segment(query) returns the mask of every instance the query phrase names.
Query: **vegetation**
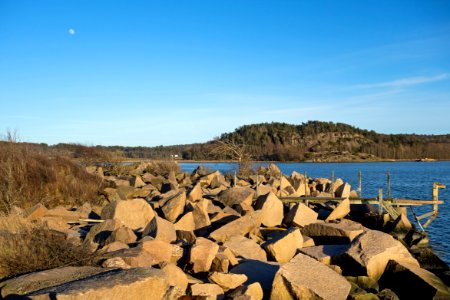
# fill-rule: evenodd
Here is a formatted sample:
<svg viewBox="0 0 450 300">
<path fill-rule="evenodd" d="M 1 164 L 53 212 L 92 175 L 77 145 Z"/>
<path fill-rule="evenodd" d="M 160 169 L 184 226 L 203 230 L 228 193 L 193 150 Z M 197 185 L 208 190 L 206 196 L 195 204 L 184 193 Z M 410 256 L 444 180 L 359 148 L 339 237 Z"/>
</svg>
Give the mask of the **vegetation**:
<svg viewBox="0 0 450 300">
<path fill-rule="evenodd" d="M 9 212 L 13 206 L 18 206 L 24 208 L 30 207 L 38 203 L 41 203 L 50 208 L 59 205 L 81 205 L 86 202 L 95 204 L 98 199 L 98 193 L 101 183 L 101 179 L 86 172 L 85 168 L 67 158 L 42 150 L 41 146 L 23 143 L 19 143 L 15 135 L 7 133 L 7 137 L 0 144 L 0 212 Z"/>
<path fill-rule="evenodd" d="M 94 265 L 94 258 L 81 244 L 77 244 L 67 239 L 64 234 L 49 230 L 48 228 L 38 225 L 34 225 L 27 223 L 19 217 L 14 215 L 11 215 L 7 217 L 3 217 L 0 223 L 0 245 L 0 279 L 11 277 L 31 272 L 49 269 L 64 266 L 69 266 Z"/>
<path fill-rule="evenodd" d="M 404 159 L 432 158 L 437 159 L 450 159 L 450 135 L 380 134 L 373 131 L 361 129 L 342 123 L 310 121 L 299 125 L 280 123 L 266 123 L 247 125 L 238 128 L 233 132 L 223 134 L 215 140 L 200 144 L 148 147 L 97 146 L 92 148 L 108 152 L 114 157 L 132 159 L 169 159 L 174 155 L 186 160 L 239 159 L 231 157 L 230 152 L 213 151 L 217 146 L 217 141 L 245 146 L 246 152 L 255 160 L 296 161 L 351 160 Z M 68 151 L 75 157 L 73 145 L 60 144 L 49 148 L 61 151 Z"/>
</svg>

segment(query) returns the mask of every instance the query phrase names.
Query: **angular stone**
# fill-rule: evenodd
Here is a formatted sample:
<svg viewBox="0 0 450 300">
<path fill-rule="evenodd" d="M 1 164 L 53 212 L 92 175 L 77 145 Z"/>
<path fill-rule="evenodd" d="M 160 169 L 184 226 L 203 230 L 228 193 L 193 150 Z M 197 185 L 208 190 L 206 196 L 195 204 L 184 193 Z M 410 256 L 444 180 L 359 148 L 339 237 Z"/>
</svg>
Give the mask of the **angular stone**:
<svg viewBox="0 0 450 300">
<path fill-rule="evenodd" d="M 104 269 L 96 267 L 73 267 L 69 266 L 67 267 L 63 267 L 42 271 L 35 272 L 24 275 L 7 280 L 0 283 L 0 294 L 2 298 L 6 298 L 9 295 L 25 295 L 39 290 L 57 286 L 64 283 L 78 280 L 108 271 Z"/>
<path fill-rule="evenodd" d="M 234 266 L 238 264 L 239 263 L 236 257 L 232 251 L 228 248 L 224 246 L 220 246 L 219 251 L 219 253 L 225 255 L 227 258 L 231 266 Z"/>
<path fill-rule="evenodd" d="M 237 256 L 248 259 L 252 259 L 264 261 L 267 261 L 267 256 L 265 252 L 256 242 L 252 240 L 239 235 L 232 237 L 224 243 L 224 246 L 227 247 Z"/>
<path fill-rule="evenodd" d="M 312 223 L 305 226 L 302 230 L 302 234 L 313 238 L 316 245 L 327 244 L 346 244 L 350 242 L 354 239 L 359 235 L 364 232 L 364 228 L 361 224 L 345 219 L 338 223 L 326 223 L 322 222 Z"/>
<path fill-rule="evenodd" d="M 163 263 L 161 266 L 161 270 L 165 272 L 167 275 L 169 283 L 172 286 L 176 286 L 178 287 L 185 293 L 188 286 L 188 279 L 185 273 L 178 267 L 175 264 L 171 263 Z"/>
<path fill-rule="evenodd" d="M 114 230 L 115 230 L 122 226 L 120 221 L 111 219 L 108 219 L 101 223 L 96 224 L 92 226 L 85 238 L 83 243 L 85 247 L 94 251 L 99 247 L 105 245 L 106 241 Z"/>
<path fill-rule="evenodd" d="M 243 203 L 249 205 L 251 205 L 253 201 L 253 197 L 255 193 L 256 192 L 252 189 L 247 187 L 241 187 L 237 186 L 228 189 L 220 193 L 218 200 L 223 204 L 232 207 L 235 205 L 239 205 Z"/>
<path fill-rule="evenodd" d="M 309 224 L 317 222 L 317 220 L 318 214 L 303 203 L 296 203 L 290 210 L 286 215 L 283 221 L 283 223 L 299 227 L 303 227 Z"/>
<path fill-rule="evenodd" d="M 264 291 L 270 293 L 275 275 L 280 267 L 278 263 L 272 262 L 265 262 L 257 260 L 241 260 L 239 264 L 230 270 L 230 273 L 239 274 L 245 274 L 248 278 L 247 284 L 259 283 Z"/>
<path fill-rule="evenodd" d="M 200 182 L 199 184 L 198 182 L 190 191 L 188 195 L 188 201 L 193 202 L 194 202 L 198 201 L 202 199 L 203 193 Z"/>
<path fill-rule="evenodd" d="M 134 187 L 139 188 L 145 186 L 146 184 L 142 179 L 141 177 L 137 175 L 138 176 L 133 176 L 131 180 L 130 179 L 130 184 Z"/>
<path fill-rule="evenodd" d="M 137 236 L 135 234 L 130 228 L 123 226 L 121 226 L 113 231 L 106 241 L 107 244 L 115 242 L 121 242 L 127 244 L 133 243 L 137 240 Z"/>
<path fill-rule="evenodd" d="M 339 204 L 331 213 L 326 219 L 325 221 L 327 222 L 332 221 L 339 219 L 341 219 L 348 215 L 350 212 L 350 200 L 347 198 L 339 203 Z"/>
<path fill-rule="evenodd" d="M 338 257 L 347 251 L 349 247 L 348 245 L 322 245 L 318 246 L 305 247 L 299 250 L 302 253 L 309 256 L 326 265 L 334 264 L 334 258 Z"/>
<path fill-rule="evenodd" d="M 225 254 L 221 253 L 217 253 L 214 259 L 213 260 L 211 267 L 211 271 L 227 273 L 229 268 L 230 263 L 228 258 Z"/>
<path fill-rule="evenodd" d="M 113 257 L 115 258 L 110 258 L 105 260 L 102 264 L 102 267 L 107 268 L 115 268 L 126 269 L 130 269 L 131 267 L 120 257 Z"/>
<path fill-rule="evenodd" d="M 168 282 L 167 276 L 162 270 L 147 268 L 136 268 L 132 269 L 123 269 L 113 270 L 94 276 L 55 287 L 38 291 L 34 293 L 27 295 L 30 299 L 41 299 L 46 296 L 49 299 L 73 299 L 94 300 L 101 299 L 144 299 L 151 295 L 155 299 L 164 299 L 170 286 Z"/>
<path fill-rule="evenodd" d="M 188 212 L 180 218 L 178 222 L 174 224 L 175 230 L 190 231 L 194 231 L 196 227 L 194 217 L 193 212 Z"/>
<path fill-rule="evenodd" d="M 281 173 L 281 171 L 278 166 L 272 163 L 268 166 L 268 171 L 270 175 L 275 176 L 279 176 Z"/>
<path fill-rule="evenodd" d="M 376 280 L 378 280 L 382 275 L 389 260 L 396 260 L 400 262 L 404 262 L 419 266 L 418 262 L 400 242 L 388 234 L 374 230 L 368 230 L 353 241 L 347 251 L 339 257 L 337 264 L 341 266 L 345 275 L 357 276 L 360 275 L 366 275 Z"/>
<path fill-rule="evenodd" d="M 201 199 L 193 205 L 193 211 L 192 211 L 196 230 L 201 229 L 205 229 L 212 224 L 211 223 L 208 213 L 208 210 L 209 200 L 203 199 Z"/>
<path fill-rule="evenodd" d="M 177 241 L 182 241 L 183 243 L 191 245 L 195 243 L 196 238 L 197 238 L 194 232 L 192 231 L 176 230 Z"/>
<path fill-rule="evenodd" d="M 345 300 L 349 294 L 351 286 L 347 280 L 326 266 L 311 258 L 303 254 L 297 254 L 289 263 L 283 264 L 275 276 L 270 299 L 318 299 Z"/>
<path fill-rule="evenodd" d="M 216 284 L 210 284 L 206 283 L 204 284 L 198 283 L 191 286 L 191 295 L 195 297 L 195 299 L 199 299 L 212 300 L 220 299 L 222 298 L 220 297 L 224 295 L 224 292 L 220 286 Z"/>
<path fill-rule="evenodd" d="M 344 183 L 339 186 L 340 187 L 336 187 L 335 193 L 335 197 L 339 197 L 346 198 L 350 197 L 351 188 L 350 184 L 346 183 Z"/>
<path fill-rule="evenodd" d="M 169 243 L 176 241 L 177 237 L 174 225 L 170 222 L 156 215 L 149 224 L 145 228 L 143 232 L 143 236 L 147 236 L 147 235 L 152 237 L 156 240 L 160 240 Z"/>
<path fill-rule="evenodd" d="M 163 206 L 162 205 L 162 209 L 165 219 L 171 222 L 174 222 L 184 211 L 186 200 L 186 193 L 184 192 L 178 192 L 176 195 L 167 200 Z"/>
<path fill-rule="evenodd" d="M 261 220 L 262 212 L 260 211 L 256 211 L 246 215 L 228 223 L 224 225 L 210 234 L 211 238 L 218 242 L 225 242 L 233 236 L 237 235 L 241 235 L 243 236 L 250 233 L 255 233 L 259 232 L 259 228 L 261 224 Z"/>
<path fill-rule="evenodd" d="M 390 260 L 387 265 L 382 277 L 381 277 L 380 282 L 383 286 L 388 288 L 395 292 L 399 297 L 401 299 L 450 299 L 450 288 L 442 282 L 436 275 L 416 265 L 395 260 Z"/>
<path fill-rule="evenodd" d="M 242 286 L 233 291 L 229 294 L 230 299 L 241 300 L 262 300 L 264 295 L 263 292 L 261 285 L 257 282 L 256 282 L 246 286 Z"/>
<path fill-rule="evenodd" d="M 46 207 L 40 203 L 39 203 L 28 209 L 27 208 L 24 212 L 23 210 L 22 216 L 26 219 L 30 221 L 35 220 L 46 215 L 47 211 L 48 211 Z"/>
<path fill-rule="evenodd" d="M 139 267 L 151 267 L 159 264 L 162 260 L 155 258 L 153 254 L 141 248 L 131 248 L 129 249 L 125 249 L 110 253 L 111 258 L 120 258 L 129 266 L 134 268 Z"/>
<path fill-rule="evenodd" d="M 125 225 L 130 228 L 134 230 L 143 230 L 147 225 L 155 216 L 155 214 L 151 206 L 143 199 L 134 199 L 132 200 L 114 201 L 103 208 L 101 215 L 102 219 L 115 219 L 121 221 Z"/>
<path fill-rule="evenodd" d="M 213 272 L 208 278 L 211 283 L 214 283 L 220 286 L 225 292 L 231 289 L 234 289 L 241 285 L 248 280 L 247 276 L 242 274 L 230 274 L 219 272 Z"/>
<path fill-rule="evenodd" d="M 220 247 L 215 243 L 205 238 L 199 237 L 194 244 L 191 249 L 190 254 L 190 262 L 192 265 L 194 273 L 204 272 L 208 272 L 210 270 L 212 262 Z"/>
<path fill-rule="evenodd" d="M 266 251 L 269 257 L 270 258 L 278 262 L 283 263 L 287 262 L 294 257 L 298 249 L 302 247 L 303 243 L 303 238 L 298 228 L 290 228 L 264 243 L 262 246 Z"/>
<path fill-rule="evenodd" d="M 271 192 L 267 195 L 261 196 L 258 198 L 255 204 L 255 210 L 261 210 L 262 212 L 261 223 L 268 227 L 272 227 L 276 226 L 281 225 L 283 218 L 283 203 L 279 200 L 277 196 Z"/>
<path fill-rule="evenodd" d="M 137 248 L 142 249 L 150 253 L 154 262 L 153 264 L 158 264 L 164 262 L 171 262 L 172 254 L 172 245 L 166 242 L 159 240 L 142 240 L 137 247 Z"/>
<path fill-rule="evenodd" d="M 101 249 L 101 252 L 104 253 L 112 252 L 124 249 L 128 249 L 129 247 L 127 244 L 119 241 L 115 241 L 115 242 L 110 243 L 105 246 Z"/>
</svg>

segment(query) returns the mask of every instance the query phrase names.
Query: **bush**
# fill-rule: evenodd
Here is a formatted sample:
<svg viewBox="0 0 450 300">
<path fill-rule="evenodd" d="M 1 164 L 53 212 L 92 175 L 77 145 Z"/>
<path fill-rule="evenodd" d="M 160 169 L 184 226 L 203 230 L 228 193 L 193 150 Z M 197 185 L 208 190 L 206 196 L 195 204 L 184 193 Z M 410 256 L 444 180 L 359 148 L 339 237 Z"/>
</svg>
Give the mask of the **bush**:
<svg viewBox="0 0 450 300">
<path fill-rule="evenodd" d="M 0 279 L 11 277 L 31 272 L 49 269 L 64 266 L 71 266 L 94 265 L 94 257 L 80 244 L 76 244 L 65 238 L 64 234 L 53 231 L 41 226 L 25 223 L 23 219 L 13 215 L 7 217 L 3 217 L 3 224 L 0 223 Z M 7 223 L 6 227 L 4 223 Z"/>
<path fill-rule="evenodd" d="M 102 180 L 98 177 L 90 174 L 81 166 L 66 158 L 55 156 L 44 155 L 28 144 L 19 143 L 13 140 L 9 140 L 5 142 L 0 142 L 0 212 L 9 212 L 13 206 L 18 206 L 24 208 L 32 206 L 40 202 L 50 208 L 59 205 L 81 205 L 86 202 L 96 204 L 98 197 L 98 193 Z"/>
</svg>

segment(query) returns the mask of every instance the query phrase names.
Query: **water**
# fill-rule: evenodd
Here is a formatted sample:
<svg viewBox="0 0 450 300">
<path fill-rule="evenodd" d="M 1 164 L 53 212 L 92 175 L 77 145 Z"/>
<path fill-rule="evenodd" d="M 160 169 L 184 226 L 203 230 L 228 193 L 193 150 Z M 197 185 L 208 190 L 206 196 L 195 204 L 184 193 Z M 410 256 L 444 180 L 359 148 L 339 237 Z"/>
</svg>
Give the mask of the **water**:
<svg viewBox="0 0 450 300">
<path fill-rule="evenodd" d="M 384 162 L 362 163 L 276 163 L 282 172 L 289 175 L 293 170 L 302 173 L 307 172 L 308 176 L 315 178 L 320 177 L 330 178 L 333 170 L 336 178 L 341 178 L 352 185 L 352 189 L 356 189 L 358 185 L 358 172 L 362 171 L 362 197 L 377 197 L 379 188 L 383 189 L 385 198 L 387 194 L 387 170 L 391 175 L 391 198 L 398 198 L 422 199 L 427 200 L 432 199 L 432 188 L 433 182 L 440 182 L 449 188 L 439 190 L 439 199 L 444 201 L 444 204 L 439 206 L 439 215 L 429 226 L 426 230 L 429 234 L 430 245 L 433 249 L 446 263 L 450 265 L 450 161 L 444 162 Z M 205 167 L 210 170 L 218 170 L 222 173 L 233 173 L 238 165 L 234 163 L 200 163 Z M 197 167 L 199 163 L 179 163 L 183 171 L 191 172 Z M 414 208 L 416 215 L 431 211 L 432 205 Z M 267 166 L 269 163 L 258 163 L 254 166 Z"/>
</svg>

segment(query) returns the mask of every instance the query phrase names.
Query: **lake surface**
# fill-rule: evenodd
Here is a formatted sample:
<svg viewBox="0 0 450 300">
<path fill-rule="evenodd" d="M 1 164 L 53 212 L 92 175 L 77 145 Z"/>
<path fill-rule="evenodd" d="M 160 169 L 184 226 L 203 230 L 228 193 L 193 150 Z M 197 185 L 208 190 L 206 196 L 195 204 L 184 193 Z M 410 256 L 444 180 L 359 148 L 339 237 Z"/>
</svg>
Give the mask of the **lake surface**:
<svg viewBox="0 0 450 300">
<path fill-rule="evenodd" d="M 432 190 L 433 182 L 440 182 L 449 188 L 439 190 L 439 199 L 444 201 L 444 204 L 439 206 L 439 216 L 425 229 L 429 233 L 430 245 L 433 249 L 446 263 L 450 265 L 450 161 L 443 162 L 384 162 L 362 163 L 276 163 L 284 174 L 290 175 L 293 170 L 303 174 L 306 170 L 308 176 L 313 178 L 322 177 L 330 178 L 333 170 L 336 178 L 340 178 L 352 185 L 352 189 L 356 189 L 358 185 L 358 172 L 362 171 L 362 197 L 377 197 L 379 188 L 383 188 L 384 196 L 387 197 L 387 172 L 390 171 L 391 181 L 391 198 L 432 199 Z M 191 172 L 200 164 L 210 170 L 219 170 L 222 174 L 234 172 L 238 165 L 234 163 L 178 163 L 183 171 Z M 431 205 L 414 208 L 416 215 L 433 210 Z M 256 163 L 255 167 L 268 165 L 268 163 Z M 410 217 L 411 223 L 416 222 Z"/>
</svg>

